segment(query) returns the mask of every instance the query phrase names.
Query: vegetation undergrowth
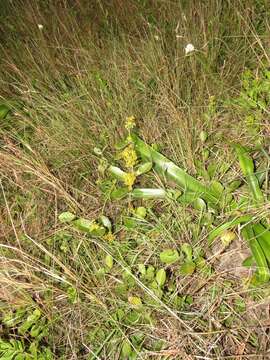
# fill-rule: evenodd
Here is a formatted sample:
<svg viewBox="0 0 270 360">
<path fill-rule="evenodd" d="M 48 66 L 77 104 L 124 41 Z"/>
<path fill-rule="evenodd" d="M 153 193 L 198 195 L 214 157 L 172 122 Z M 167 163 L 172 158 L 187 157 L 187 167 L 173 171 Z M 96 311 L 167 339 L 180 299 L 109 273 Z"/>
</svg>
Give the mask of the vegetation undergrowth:
<svg viewBox="0 0 270 360">
<path fill-rule="evenodd" d="M 270 84 L 268 46 L 270 4 L 264 0 L 232 1 L 146 1 L 142 0 L 108 1 L 19 1 L 1 3 L 0 22 L 0 281 L 0 359 L 7 359 L 247 359 L 255 356 L 264 359 L 269 358 L 269 253 L 270 249 L 269 194 L 269 94 Z"/>
</svg>

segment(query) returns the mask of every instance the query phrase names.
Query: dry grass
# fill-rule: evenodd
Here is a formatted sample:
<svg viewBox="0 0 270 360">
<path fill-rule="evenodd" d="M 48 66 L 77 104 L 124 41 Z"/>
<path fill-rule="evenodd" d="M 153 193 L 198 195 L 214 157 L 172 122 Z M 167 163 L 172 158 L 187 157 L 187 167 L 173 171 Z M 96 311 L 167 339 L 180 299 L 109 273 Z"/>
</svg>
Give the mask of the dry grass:
<svg viewBox="0 0 270 360">
<path fill-rule="evenodd" d="M 120 281 L 118 275 L 138 258 L 140 262 L 149 261 L 158 266 L 157 254 L 172 243 L 177 246 L 193 237 L 189 225 L 195 218 L 189 208 L 180 211 L 178 207 L 156 204 L 157 217 L 148 220 L 157 230 L 157 239 L 145 238 L 134 248 L 132 241 L 145 235 L 136 232 L 130 235 L 120 229 L 118 233 L 119 243 L 112 245 L 87 239 L 74 231 L 70 240 L 71 251 L 61 252 L 55 236 L 63 231 L 58 222 L 58 214 L 67 209 L 92 219 L 105 210 L 102 195 L 96 183 L 99 177 L 97 170 L 99 160 L 92 149 L 97 146 L 104 149 L 107 158 L 113 160 L 112 147 L 123 133 L 123 123 L 128 114 L 137 117 L 141 134 L 148 142 L 161 144 L 163 153 L 195 175 L 197 171 L 196 162 L 201 153 L 200 133 L 203 129 L 209 133 L 211 154 L 219 164 L 235 161 L 229 143 L 237 141 L 254 145 L 256 139 L 246 132 L 241 113 L 230 106 L 229 100 L 238 96 L 240 89 L 240 75 L 247 66 L 253 69 L 268 66 L 268 5 L 262 1 L 181 1 L 136 1 L 132 0 L 94 1 L 27 1 L 4 2 L 0 25 L 0 98 L 19 102 L 10 124 L 0 123 L 0 174 L 1 178 L 0 213 L 1 260 L 0 265 L 0 299 L 3 310 L 26 303 L 39 305 L 52 323 L 52 335 L 47 340 L 57 359 L 119 359 L 123 340 L 141 331 L 145 337 L 145 351 L 137 351 L 138 359 L 232 359 L 267 358 L 269 346 L 269 317 L 267 300 L 261 295 L 253 302 L 238 276 L 231 276 L 226 268 L 205 279 L 200 273 L 184 280 L 177 276 L 177 287 L 170 300 L 159 300 L 134 272 L 137 293 L 158 300 L 156 305 L 148 305 L 146 311 L 153 318 L 149 323 L 128 326 L 112 317 L 119 308 L 128 309 L 127 301 L 116 294 L 115 287 Z M 117 269 L 100 282 L 96 275 L 106 253 L 113 254 Z M 182 311 L 175 308 L 172 301 L 177 291 L 183 295 L 190 294 L 194 297 L 192 306 Z M 106 215 L 120 216 L 127 204 L 107 203 L 105 211 Z M 71 305 L 66 292 L 70 285 L 79 293 L 80 302 Z M 233 304 L 241 297 L 249 304 L 240 316 Z M 261 125 L 261 137 L 266 140 L 269 135 L 269 120 L 266 116 Z M 184 56 L 184 46 L 192 42 L 198 50 L 191 56 Z M 105 341 L 89 336 L 99 328 L 106 332 Z M 164 350 L 155 350 L 153 345 L 158 339 L 167 343 Z M 234 316 L 234 326 L 224 327 L 224 317 Z M 255 216 L 269 215 L 269 206 L 255 211 Z M 205 236 L 199 235 L 195 245 L 205 245 Z M 211 296 L 212 286 L 217 286 L 218 296 Z M 226 305 L 226 314 L 220 315 L 220 304 Z M 114 330 L 117 336 L 106 337 Z M 215 108 L 211 111 L 213 96 Z"/>
</svg>

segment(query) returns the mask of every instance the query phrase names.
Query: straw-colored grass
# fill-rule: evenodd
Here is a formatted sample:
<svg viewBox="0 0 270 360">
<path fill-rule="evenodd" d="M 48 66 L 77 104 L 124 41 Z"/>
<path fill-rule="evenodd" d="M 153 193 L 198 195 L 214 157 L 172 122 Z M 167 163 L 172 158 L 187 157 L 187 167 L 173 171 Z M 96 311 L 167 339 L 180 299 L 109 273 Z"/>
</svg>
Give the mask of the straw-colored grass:
<svg viewBox="0 0 270 360">
<path fill-rule="evenodd" d="M 188 206 L 160 200 L 138 201 L 132 205 L 147 207 L 146 225 L 128 230 L 123 223 L 130 213 L 130 200 L 109 201 L 100 188 L 100 158 L 94 149 L 98 147 L 111 165 L 115 162 L 114 144 L 125 134 L 124 122 L 127 116 L 134 115 L 141 135 L 147 143 L 159 144 L 161 152 L 194 177 L 205 183 L 198 159 L 206 166 L 216 164 L 213 178 L 225 185 L 236 179 L 243 179 L 231 143 L 238 142 L 255 150 L 259 140 L 265 150 L 265 155 L 258 150 L 254 157 L 269 171 L 269 106 L 264 111 L 241 106 L 237 100 L 243 90 L 241 77 L 247 67 L 258 77 L 269 67 L 269 4 L 262 0 L 158 1 L 136 0 L 83 0 L 65 1 L 41 0 L 11 1 L 3 0 L 0 7 L 0 103 L 8 103 L 13 113 L 0 121 L 0 317 L 19 308 L 40 309 L 50 330 L 39 345 L 51 349 L 54 359 L 124 359 L 123 348 L 130 351 L 126 359 L 266 359 L 269 355 L 269 315 L 266 310 L 270 292 L 267 286 L 255 292 L 244 283 L 248 271 L 242 271 L 242 254 L 247 253 L 247 247 L 236 228 L 237 238 L 229 248 L 212 250 L 207 245 L 207 232 L 197 211 Z M 163 268 L 158 254 L 166 248 L 179 249 L 184 242 L 205 250 L 207 262 L 214 270 L 206 276 L 200 270 L 189 276 L 181 276 L 175 264 L 167 267 L 166 296 L 160 297 L 138 272 L 138 263 Z M 103 214 L 109 216 L 114 226 L 116 240 L 111 243 L 101 239 L 90 238 L 58 221 L 58 214 L 67 210 L 88 219 L 94 219 Z M 17 329 L 0 325 L 0 339 L 24 339 L 26 349 L 35 339 L 18 334 Z M 152 172 L 141 183 L 143 188 L 171 187 L 171 183 Z M 267 202 L 250 211 L 255 218 L 269 220 L 269 206 Z M 113 268 L 102 276 L 106 255 L 112 255 Z M 247 125 L 247 117 L 254 113 L 258 118 L 253 128 Z M 139 310 L 129 297 L 140 297 L 144 303 Z M 227 221 L 225 210 L 217 215 L 216 223 Z M 186 56 L 185 48 L 188 43 L 193 44 L 196 50 Z M 118 289 L 122 283 L 131 285 L 126 293 Z M 265 197 L 269 196 L 268 177 L 263 189 Z M 209 136 L 205 143 L 200 140 L 202 130 Z M 137 313 L 141 316 L 137 322 L 130 317 Z M 209 158 L 204 160 L 205 149 L 209 151 Z"/>
</svg>

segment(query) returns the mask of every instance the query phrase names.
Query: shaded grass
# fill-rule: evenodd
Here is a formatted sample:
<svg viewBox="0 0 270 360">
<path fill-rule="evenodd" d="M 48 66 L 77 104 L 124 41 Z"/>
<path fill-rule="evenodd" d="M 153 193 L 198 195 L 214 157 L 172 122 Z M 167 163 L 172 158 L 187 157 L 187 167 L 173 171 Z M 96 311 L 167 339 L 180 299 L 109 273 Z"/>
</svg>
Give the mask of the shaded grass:
<svg viewBox="0 0 270 360">
<path fill-rule="evenodd" d="M 148 142 L 156 142 L 162 146 L 162 152 L 193 174 L 198 174 L 197 160 L 205 146 L 210 148 L 212 162 L 234 164 L 234 156 L 229 145 L 233 140 L 254 146 L 257 139 L 246 131 L 242 112 L 236 112 L 229 102 L 238 96 L 241 89 L 240 75 L 246 67 L 254 69 L 267 67 L 268 5 L 261 1 L 211 1 L 207 2 L 121 1 L 80 1 L 70 3 L 49 1 L 5 2 L 0 29 L 1 49 L 0 70 L 1 98 L 19 102 L 11 119 L 1 123 L 1 210 L 3 242 L 1 281 L 11 308 L 27 292 L 42 308 L 52 323 L 52 336 L 47 340 L 58 358 L 118 358 L 123 340 L 140 331 L 146 337 L 143 351 L 138 351 L 138 358 L 187 358 L 191 356 L 206 358 L 266 353 L 269 342 L 266 326 L 263 322 L 264 310 L 251 314 L 252 299 L 241 317 L 234 308 L 234 301 L 248 292 L 241 284 L 238 277 L 219 272 L 206 279 L 199 273 L 183 279 L 169 268 L 177 287 L 167 299 L 159 301 L 149 287 L 141 282 L 136 266 L 139 262 L 160 267 L 158 255 L 163 248 L 180 246 L 184 242 L 205 246 L 205 233 L 196 232 L 196 213 L 173 204 L 153 203 L 153 215 L 148 218 L 150 230 L 126 231 L 121 222 L 128 204 L 124 202 L 103 204 L 102 194 L 97 185 L 99 160 L 94 151 L 94 147 L 102 148 L 108 159 L 113 160 L 112 147 L 123 133 L 123 123 L 127 115 L 135 115 L 141 132 Z M 83 237 L 75 232 L 71 232 L 66 251 L 61 250 L 56 234 L 62 231 L 57 219 L 58 214 L 66 208 L 93 219 L 103 211 L 118 223 L 117 242 L 110 244 Z M 113 316 L 117 310 L 132 311 L 125 297 L 114 292 L 125 268 L 132 268 L 134 284 L 133 295 L 147 296 L 158 303 L 146 302 L 145 311 L 152 318 L 133 325 Z M 105 253 L 111 253 L 117 266 L 101 280 L 96 273 L 103 264 Z M 173 302 L 177 294 L 193 296 L 193 304 L 180 309 Z M 260 132 L 265 143 L 269 134 L 269 120 L 267 116 L 261 121 Z M 81 301 L 70 305 L 67 287 L 75 288 Z M 183 48 L 191 41 L 197 52 L 186 58 Z M 206 146 L 200 142 L 199 135 L 202 130 L 208 131 L 209 139 Z M 165 340 L 164 353 L 154 349 L 156 340 Z M 225 327 L 223 319 L 234 314 L 233 326 Z M 266 207 L 255 211 L 255 217 L 270 211 Z M 213 285 L 218 288 L 218 296 L 213 296 L 209 290 Z M 215 178 L 228 181 L 222 172 L 215 173 Z M 163 179 L 151 178 L 153 184 L 161 184 Z M 227 308 L 220 314 L 220 303 Z M 225 281 L 231 282 L 226 289 L 222 285 Z M 94 334 L 100 328 L 104 335 Z M 44 26 L 42 32 L 38 28 L 38 23 Z M 234 166 L 236 177 L 240 170 Z"/>
</svg>

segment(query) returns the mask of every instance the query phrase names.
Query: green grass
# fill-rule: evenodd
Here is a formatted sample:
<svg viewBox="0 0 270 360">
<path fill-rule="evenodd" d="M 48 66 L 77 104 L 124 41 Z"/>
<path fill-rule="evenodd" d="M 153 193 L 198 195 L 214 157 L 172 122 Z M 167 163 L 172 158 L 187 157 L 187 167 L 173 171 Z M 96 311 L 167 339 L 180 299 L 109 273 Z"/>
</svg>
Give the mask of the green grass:
<svg viewBox="0 0 270 360">
<path fill-rule="evenodd" d="M 0 116 L 0 318 L 0 358 L 6 350 L 14 355 L 11 359 L 184 359 L 268 358 L 269 340 L 267 317 L 267 303 L 269 299 L 269 282 L 261 285 L 249 285 L 255 268 L 244 268 L 241 263 L 251 252 L 241 233 L 241 225 L 235 227 L 209 245 L 208 237 L 211 232 L 234 217 L 248 214 L 252 220 L 269 227 L 269 71 L 268 40 L 270 7 L 266 0 L 235 1 L 149 1 L 145 0 L 107 1 L 78 0 L 73 2 L 28 0 L 15 2 L 3 1 L 0 6 L 0 103 L 10 108 L 10 113 Z M 154 168 L 137 178 L 135 187 L 169 189 L 166 199 L 133 199 L 129 196 L 113 200 L 112 191 L 123 186 L 106 171 L 106 165 L 116 165 L 126 170 L 116 147 L 127 134 L 124 124 L 128 116 L 134 116 L 141 138 L 206 186 L 233 198 L 235 206 L 228 206 L 228 197 L 223 196 L 218 209 L 206 207 L 202 199 L 191 199 L 186 193 L 178 203 L 179 187 Z M 254 205 L 247 182 L 241 171 L 234 147 L 235 142 L 247 147 L 254 161 L 264 201 Z M 71 222 L 61 222 L 58 215 L 68 211 L 75 214 L 77 218 L 99 221 L 101 215 L 108 216 L 112 225 L 113 241 L 93 233 L 83 232 Z M 191 42 L 197 50 L 186 56 L 184 49 Z M 41 313 L 37 319 L 28 318 L 36 309 Z"/>
</svg>

